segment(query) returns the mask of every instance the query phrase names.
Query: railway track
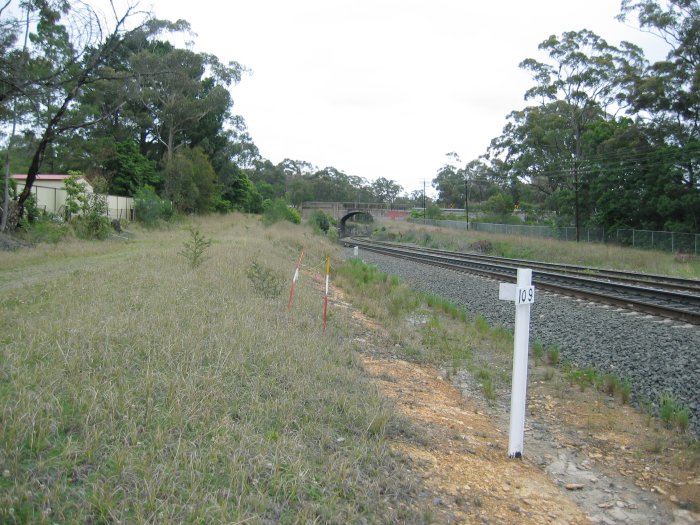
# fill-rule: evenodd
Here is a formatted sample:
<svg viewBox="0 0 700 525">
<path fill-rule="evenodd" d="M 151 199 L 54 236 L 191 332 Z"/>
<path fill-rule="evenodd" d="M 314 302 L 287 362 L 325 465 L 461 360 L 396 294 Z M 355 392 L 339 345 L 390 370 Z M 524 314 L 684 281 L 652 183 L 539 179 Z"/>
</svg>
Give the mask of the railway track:
<svg viewBox="0 0 700 525">
<path fill-rule="evenodd" d="M 533 284 L 539 289 L 612 305 L 693 324 L 700 325 L 700 281 L 687 279 L 560 264 L 537 262 L 473 254 L 466 254 L 379 241 L 372 241 L 366 238 L 354 237 L 345 240 L 346 244 L 382 254 L 510 282 L 516 281 L 517 268 L 528 267 L 533 269 Z"/>
</svg>

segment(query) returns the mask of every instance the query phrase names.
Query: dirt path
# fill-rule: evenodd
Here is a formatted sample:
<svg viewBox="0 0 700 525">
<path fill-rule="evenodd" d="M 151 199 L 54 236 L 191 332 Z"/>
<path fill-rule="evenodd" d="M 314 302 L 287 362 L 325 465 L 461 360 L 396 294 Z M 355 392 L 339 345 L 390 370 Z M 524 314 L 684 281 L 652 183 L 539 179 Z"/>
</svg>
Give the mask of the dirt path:
<svg viewBox="0 0 700 525">
<path fill-rule="evenodd" d="M 539 370 L 531 370 L 529 387 L 524 460 L 507 459 L 508 435 L 508 394 L 500 392 L 495 402 L 486 400 L 480 392 L 480 385 L 465 371 L 448 378 L 444 371 L 399 359 L 381 327 L 341 300 L 336 305 L 349 310 L 363 333 L 356 340 L 365 369 L 401 415 L 409 419 L 416 430 L 416 435 L 391 439 L 392 447 L 410 460 L 411 468 L 423 481 L 432 511 L 429 521 L 433 523 L 596 523 L 613 524 L 624 523 L 691 524 L 700 523 L 700 516 L 682 507 L 693 507 L 700 498 L 700 476 L 695 465 L 682 464 L 667 450 L 654 454 L 645 452 L 645 434 L 651 433 L 641 415 L 630 407 L 608 402 L 596 392 L 557 394 L 552 391 L 556 382 L 536 380 Z"/>
<path fill-rule="evenodd" d="M 363 356 L 362 361 L 367 371 L 375 378 L 381 389 L 393 402 L 401 414 L 408 417 L 418 429 L 421 437 L 420 442 L 410 441 L 394 443 L 396 449 L 409 458 L 431 492 L 440 495 L 434 499 L 435 521 L 467 523 L 587 523 L 584 513 L 553 484 L 544 472 L 528 462 L 508 460 L 506 456 L 507 438 L 475 404 L 464 399 L 456 388 L 439 376 L 437 370 L 399 360 L 381 359 Z"/>
</svg>

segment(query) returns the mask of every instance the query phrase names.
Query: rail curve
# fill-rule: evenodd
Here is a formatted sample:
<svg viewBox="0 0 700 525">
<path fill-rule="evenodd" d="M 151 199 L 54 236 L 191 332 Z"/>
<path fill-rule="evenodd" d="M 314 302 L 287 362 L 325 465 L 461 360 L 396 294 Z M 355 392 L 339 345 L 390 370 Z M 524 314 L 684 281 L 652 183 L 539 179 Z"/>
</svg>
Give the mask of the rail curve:
<svg viewBox="0 0 700 525">
<path fill-rule="evenodd" d="M 518 267 L 527 267 L 533 269 L 533 283 L 537 289 L 545 290 L 634 310 L 700 326 L 700 281 L 696 280 L 606 269 L 512 259 L 476 254 L 467 254 L 381 241 L 374 241 L 360 237 L 344 239 L 344 244 L 383 254 L 510 282 L 515 282 Z"/>
</svg>

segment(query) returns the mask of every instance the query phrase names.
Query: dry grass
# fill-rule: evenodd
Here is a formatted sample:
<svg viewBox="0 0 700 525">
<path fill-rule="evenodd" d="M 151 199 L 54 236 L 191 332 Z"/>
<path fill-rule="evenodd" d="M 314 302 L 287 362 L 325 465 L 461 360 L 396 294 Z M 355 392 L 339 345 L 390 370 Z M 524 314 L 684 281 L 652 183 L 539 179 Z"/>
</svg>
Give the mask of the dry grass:
<svg viewBox="0 0 700 525">
<path fill-rule="evenodd" d="M 380 224 L 387 232 L 400 233 L 403 240 L 433 247 L 459 251 L 470 251 L 470 245 L 479 241 L 489 241 L 493 249 L 493 255 L 522 259 L 573 264 L 586 266 L 617 269 L 664 275 L 671 275 L 688 278 L 700 278 L 700 257 L 678 257 L 672 253 L 660 251 L 636 249 L 610 244 L 562 241 L 552 239 L 487 233 L 434 227 L 407 223 L 386 221 Z"/>
<path fill-rule="evenodd" d="M 297 288 L 292 314 L 286 311 L 286 291 L 274 299 L 257 296 L 245 273 L 255 257 L 289 280 L 302 243 L 306 249 L 305 268 L 322 272 L 324 256 L 337 250 L 302 228 L 284 224 L 265 229 L 254 219 L 238 215 L 199 221 L 198 228 L 214 242 L 207 252 L 210 259 L 194 271 L 178 253 L 187 237 L 185 226 L 157 232 L 140 232 L 132 242 L 72 243 L 0 255 L 0 522 L 19 523 L 90 522 L 169 523 L 274 522 L 278 523 L 420 521 L 397 502 L 412 491 L 383 439 L 394 415 L 363 375 L 347 344 L 332 324 L 324 338 L 321 333 L 322 294 L 307 284 Z"/>
</svg>

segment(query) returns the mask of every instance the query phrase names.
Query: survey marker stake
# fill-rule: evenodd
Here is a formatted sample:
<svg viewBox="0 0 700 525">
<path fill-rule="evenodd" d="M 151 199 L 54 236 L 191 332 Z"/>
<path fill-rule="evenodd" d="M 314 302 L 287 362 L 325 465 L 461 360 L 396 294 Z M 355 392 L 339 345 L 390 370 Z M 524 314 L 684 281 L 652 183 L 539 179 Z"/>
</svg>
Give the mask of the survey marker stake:
<svg viewBox="0 0 700 525">
<path fill-rule="evenodd" d="M 299 272 L 304 253 L 302 248 L 301 253 L 296 266 L 291 285 L 289 298 L 288 305 L 288 310 L 290 310 L 292 305 L 295 285 L 299 278 Z"/>
<path fill-rule="evenodd" d="M 514 339 L 514 354 L 513 365 L 509 441 L 509 447 L 508 454 L 510 458 L 521 458 L 523 451 L 526 398 L 527 375 L 530 317 L 530 307 L 534 302 L 535 290 L 531 283 L 532 279 L 532 269 L 517 269 L 517 284 L 507 283 L 499 283 L 499 300 L 514 301 L 516 305 Z"/>
<path fill-rule="evenodd" d="M 326 256 L 326 273 L 325 290 L 324 299 L 323 322 L 323 333 L 325 333 L 327 321 L 327 311 L 329 288 L 330 261 L 330 256 Z"/>
</svg>

